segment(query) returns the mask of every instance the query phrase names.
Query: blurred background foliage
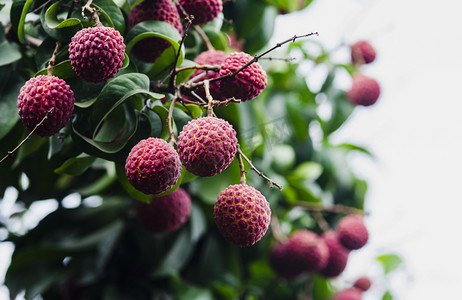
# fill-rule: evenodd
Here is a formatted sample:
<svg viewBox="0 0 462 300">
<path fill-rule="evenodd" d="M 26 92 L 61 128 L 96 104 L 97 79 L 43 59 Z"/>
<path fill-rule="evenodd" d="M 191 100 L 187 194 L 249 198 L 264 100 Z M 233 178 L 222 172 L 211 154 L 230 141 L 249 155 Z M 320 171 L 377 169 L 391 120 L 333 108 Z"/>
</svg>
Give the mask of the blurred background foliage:
<svg viewBox="0 0 462 300">
<path fill-rule="evenodd" d="M 58 54 L 54 74 L 66 80 L 76 94 L 76 107 L 73 119 L 59 134 L 47 139 L 33 135 L 15 154 L 0 164 L 0 193 L 3 204 L 15 202 L 11 209 L 0 212 L 1 239 L 5 242 L 13 242 L 15 249 L 5 280 L 12 299 L 21 292 L 28 299 L 134 299 L 302 299 L 309 296 L 316 300 L 330 299 L 336 289 L 331 282 L 319 276 L 309 275 L 290 281 L 280 280 L 268 264 L 269 253 L 275 243 L 271 230 L 252 248 L 238 248 L 223 240 L 214 223 L 212 210 L 218 194 L 229 185 L 239 183 L 239 167 L 236 160 L 222 174 L 209 178 L 196 178 L 184 171 L 180 184 L 193 198 L 192 216 L 182 228 L 168 235 L 155 235 L 142 228 L 136 219 L 134 208 L 136 201 L 150 201 L 127 184 L 123 169 L 125 159 L 132 146 L 147 136 L 168 138 L 165 122 L 170 96 L 151 92 L 151 82 L 164 78 L 174 62 L 174 56 L 168 50 L 155 64 L 143 64 L 127 53 L 123 69 L 107 83 L 93 84 L 76 77 L 68 59 L 67 46 L 76 31 L 92 24 L 80 16 L 81 1 L 77 1 L 70 17 L 65 17 L 73 1 L 17 0 L 1 5 L 2 26 L 0 32 L 0 153 L 2 157 L 17 146 L 28 134 L 18 117 L 16 102 L 20 87 L 31 77 L 43 72 L 58 40 L 64 44 Z M 334 84 L 339 72 L 354 73 L 353 65 L 332 61 L 328 50 L 312 36 L 283 46 L 259 61 L 268 74 L 268 86 L 258 98 L 241 104 L 234 103 L 215 109 L 216 114 L 232 123 L 237 132 L 242 149 L 258 169 L 284 187 L 282 191 L 269 187 L 268 183 L 248 168 L 248 183 L 262 192 L 270 203 L 273 215 L 278 217 L 282 232 L 287 235 L 300 227 L 322 232 L 310 212 L 302 208 L 304 202 L 327 206 L 339 204 L 363 210 L 368 181 L 357 177 L 347 158 L 351 152 L 371 153 L 359 145 L 331 143 L 330 136 L 347 121 L 355 108 L 345 97 L 345 92 Z M 306 8 L 312 1 L 286 0 L 238 0 L 226 2 L 222 16 L 202 28 L 215 48 L 229 52 L 239 50 L 256 55 L 273 46 L 270 42 L 278 14 L 288 14 Z M 127 45 L 142 32 L 126 29 L 128 11 L 137 2 L 132 0 L 93 0 L 100 9 L 103 23 L 116 28 L 123 34 Z M 155 24 L 143 30 L 163 34 L 175 50 L 181 49 L 180 66 L 193 65 L 192 60 L 207 47 L 198 33 L 192 29 L 181 48 L 178 33 L 163 24 Z M 177 105 L 174 110 L 175 134 L 190 120 L 205 115 L 203 109 L 193 105 Z M 306 65 L 312 68 L 321 65 L 328 70 L 321 88 L 311 88 L 307 82 Z M 400 262 L 398 257 L 384 255 L 378 259 L 386 272 L 392 271 Z M 26 220 L 43 202 L 48 214 L 38 223 L 31 224 Z M 333 228 L 341 215 L 323 211 L 325 218 Z M 186 80 L 189 72 L 178 76 L 178 82 Z M 142 109 L 147 101 L 150 109 Z M 166 102 L 159 101 L 166 96 Z"/>
</svg>

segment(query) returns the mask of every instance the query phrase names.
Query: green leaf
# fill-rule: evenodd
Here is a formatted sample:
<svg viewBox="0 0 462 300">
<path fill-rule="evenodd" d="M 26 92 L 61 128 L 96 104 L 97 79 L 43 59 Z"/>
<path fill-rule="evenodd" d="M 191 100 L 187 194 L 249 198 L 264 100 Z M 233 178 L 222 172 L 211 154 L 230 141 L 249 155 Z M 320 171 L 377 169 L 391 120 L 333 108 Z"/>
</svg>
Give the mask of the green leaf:
<svg viewBox="0 0 462 300">
<path fill-rule="evenodd" d="M 380 262 L 384 270 L 384 273 L 387 274 L 396 269 L 401 265 L 402 261 L 402 260 L 398 255 L 394 254 L 384 254 L 386 255 L 381 255 L 375 258 L 379 262 Z"/>
<path fill-rule="evenodd" d="M 22 58 L 21 52 L 13 45 L 6 40 L 3 40 L 0 44 L 0 67 L 3 66 L 10 64 Z M 2 25 L 0 24 L 1 35 L 4 35 L 4 29 Z"/>
<path fill-rule="evenodd" d="M 24 31 L 24 26 L 26 17 L 28 13 L 28 11 L 34 0 L 28 0 L 24 1 L 17 1 L 12 4 L 15 6 L 22 6 L 22 11 L 20 16 L 18 25 L 16 29 L 17 29 L 18 38 L 21 43 L 26 43 L 26 41 Z M 12 14 L 14 10 L 15 9 L 12 9 Z"/>
<path fill-rule="evenodd" d="M 293 180 L 307 180 L 312 182 L 316 180 L 322 173 L 323 171 L 323 167 L 319 163 L 313 162 L 307 161 L 309 162 L 304 162 L 298 165 L 297 167 L 288 177 L 292 179 Z"/>
<path fill-rule="evenodd" d="M 53 68 L 53 75 L 58 77 L 62 79 L 73 78 L 77 76 L 77 75 L 73 69 L 70 60 L 66 60 L 56 64 Z M 35 74 L 34 76 L 43 75 L 47 75 L 47 71 L 46 67 Z"/>
<path fill-rule="evenodd" d="M 72 18 L 60 20 L 58 16 L 60 12 L 62 1 L 58 1 L 51 5 L 46 9 L 42 9 L 40 14 L 40 18 L 42 26 L 46 33 L 50 36 L 56 40 L 64 42 L 68 42 L 76 33 L 84 27 L 91 26 L 91 22 L 87 21 L 82 21 L 77 18 Z"/>
<path fill-rule="evenodd" d="M 23 85 L 24 81 L 21 76 L 14 72 L 13 73 L 11 67 L 0 67 L 0 136 L 0 140 L 4 138 L 13 128 L 19 119 L 17 104 L 17 99 L 20 89 Z"/>
<path fill-rule="evenodd" d="M 328 100 L 332 107 L 332 113 L 330 117 L 327 121 L 319 119 L 322 128 L 326 137 L 341 127 L 350 116 L 354 110 L 355 106 L 348 100 L 344 91 L 338 90 L 331 90 L 328 96 Z"/>
<path fill-rule="evenodd" d="M 393 300 L 393 297 L 390 291 L 386 291 L 382 297 L 382 300 Z"/>
<path fill-rule="evenodd" d="M 93 163 L 96 159 L 96 157 L 90 156 L 84 154 L 77 157 L 66 160 L 60 167 L 55 169 L 55 173 L 62 174 L 74 175 L 75 176 L 83 174 Z"/>
<path fill-rule="evenodd" d="M 326 300 L 331 299 L 335 292 L 335 290 L 329 280 L 317 275 L 315 275 L 314 277 L 313 275 L 312 287 L 312 291 L 313 299 L 316 300 Z"/>
<path fill-rule="evenodd" d="M 119 182 L 127 193 L 132 197 L 132 198 L 145 203 L 150 203 L 152 199 L 153 195 L 147 195 L 135 189 L 128 180 L 125 173 L 125 169 L 124 166 L 123 166 L 116 164 L 116 172 Z"/>
<path fill-rule="evenodd" d="M 122 12 L 120 8 L 116 4 L 113 0 L 96 0 L 92 2 L 92 6 L 98 9 L 102 16 L 104 20 L 106 20 L 109 26 L 114 28 L 119 31 L 122 36 L 125 32 L 125 20 Z"/>
<path fill-rule="evenodd" d="M 202 210 L 198 204 L 194 202 L 192 202 L 192 207 L 190 219 L 191 225 L 191 239 L 193 242 L 197 242 L 206 232 L 207 226 L 206 222 L 206 218 Z"/>
</svg>

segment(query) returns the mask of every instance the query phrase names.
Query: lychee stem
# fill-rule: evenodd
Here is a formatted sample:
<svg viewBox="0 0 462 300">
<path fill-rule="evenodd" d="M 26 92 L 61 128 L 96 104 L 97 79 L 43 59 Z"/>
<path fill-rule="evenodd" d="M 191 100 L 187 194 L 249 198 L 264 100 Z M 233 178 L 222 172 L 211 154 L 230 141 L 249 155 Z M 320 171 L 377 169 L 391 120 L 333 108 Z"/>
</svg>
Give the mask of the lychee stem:
<svg viewBox="0 0 462 300">
<path fill-rule="evenodd" d="M 92 5 L 93 0 L 88 0 L 86 4 L 82 7 L 82 16 L 85 20 L 89 19 L 85 16 L 85 10 L 89 11 L 91 13 L 93 21 L 95 22 L 95 27 L 100 27 L 104 25 L 101 22 L 97 13 L 97 9 L 90 7 L 91 3 Z"/>
<path fill-rule="evenodd" d="M 211 43 L 209 39 L 205 33 L 200 26 L 196 25 L 194 25 L 194 28 L 200 36 L 206 45 L 208 51 L 212 51 L 215 50 L 215 49 Z"/>
<path fill-rule="evenodd" d="M 246 178 L 245 174 L 247 173 L 245 169 L 243 161 L 242 156 L 239 152 L 238 154 L 238 158 L 240 169 L 240 184 L 245 184 L 246 182 Z M 237 149 L 240 149 L 240 147 L 238 143 L 237 145 Z"/>
<path fill-rule="evenodd" d="M 172 145 L 174 145 L 176 142 L 174 135 L 172 126 L 173 120 L 173 109 L 177 100 L 179 96 L 177 95 L 175 95 L 172 100 L 170 105 L 168 114 L 167 118 L 167 122 L 168 126 L 170 141 L 168 142 Z"/>
<path fill-rule="evenodd" d="M 20 144 L 16 146 L 13 150 L 9 151 L 8 151 L 7 155 L 0 160 L 0 164 L 1 163 L 6 160 L 9 156 L 13 155 L 35 132 L 44 122 L 48 117 L 50 113 L 54 110 L 55 107 L 53 107 L 49 109 L 46 114 L 42 119 L 27 136 L 22 140 Z"/>
<path fill-rule="evenodd" d="M 209 117 L 214 115 L 213 108 L 213 98 L 210 93 L 209 84 L 209 80 L 204 80 L 204 85 L 205 95 L 208 103 L 207 106 L 207 116 L 209 116 Z"/>
<path fill-rule="evenodd" d="M 253 165 L 249 158 L 247 158 L 240 148 L 239 146 L 237 149 L 237 150 L 240 155 L 244 158 L 249 165 L 252 170 L 256 172 L 259 176 L 263 178 L 269 182 L 271 188 L 274 186 L 272 185 L 276 186 L 279 190 L 283 190 L 282 186 L 278 184 L 266 176 Z"/>
<path fill-rule="evenodd" d="M 316 222 L 323 232 L 327 232 L 330 231 L 330 227 L 328 223 L 320 212 L 313 212 L 312 215 Z"/>
<path fill-rule="evenodd" d="M 324 206 L 323 204 L 315 203 L 311 203 L 302 201 L 298 201 L 294 203 L 294 205 L 295 206 L 301 207 L 309 211 L 321 212 L 322 211 L 335 213 L 349 215 L 347 214 L 365 215 L 365 212 L 363 210 L 338 204 L 329 206 Z"/>
<path fill-rule="evenodd" d="M 195 65 L 193 66 L 189 66 L 178 68 L 176 70 L 177 73 L 181 73 L 180 72 L 193 69 L 194 70 L 201 70 L 210 71 L 219 72 L 220 68 L 220 66 L 218 65 Z"/>
<path fill-rule="evenodd" d="M 57 54 L 61 45 L 61 42 L 57 40 L 56 45 L 51 58 L 49 61 L 47 69 L 47 74 L 48 76 L 52 76 L 53 74 L 53 70 L 55 63 Z"/>
</svg>

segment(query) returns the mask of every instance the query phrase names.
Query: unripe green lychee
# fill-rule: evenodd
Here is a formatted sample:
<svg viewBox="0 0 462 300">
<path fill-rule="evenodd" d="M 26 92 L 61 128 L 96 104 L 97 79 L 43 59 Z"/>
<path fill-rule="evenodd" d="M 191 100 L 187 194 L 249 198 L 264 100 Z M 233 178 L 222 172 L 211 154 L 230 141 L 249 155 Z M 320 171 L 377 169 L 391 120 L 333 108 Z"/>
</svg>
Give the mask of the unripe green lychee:
<svg viewBox="0 0 462 300">
<path fill-rule="evenodd" d="M 351 46 L 351 59 L 353 64 L 359 65 L 372 63 L 375 60 L 376 56 L 376 52 L 372 45 L 367 41 L 363 40 L 359 41 L 358 41 L 352 45 Z"/>
<path fill-rule="evenodd" d="M 190 215 L 191 211 L 191 199 L 187 192 L 180 188 L 169 194 L 161 196 L 154 196 L 150 203 L 137 202 L 136 207 L 136 212 L 139 222 L 147 229 L 155 233 L 169 233 L 178 229 L 186 222 Z"/>
<path fill-rule="evenodd" d="M 177 143 L 180 160 L 188 171 L 198 176 L 204 177 L 213 176 L 220 173 L 227 168 L 234 158 L 237 150 L 237 142 L 236 133 L 232 126 L 226 121 L 222 119 L 214 117 L 204 117 L 189 121 L 183 128 L 178 137 Z"/>
<path fill-rule="evenodd" d="M 181 35 L 183 32 L 183 27 L 181 23 L 180 16 L 176 6 L 171 0 L 145 0 L 134 6 L 130 12 L 128 18 L 128 28 L 131 29 L 137 24 L 144 21 L 154 20 L 166 22 L 170 24 L 177 29 Z M 142 61 L 150 63 L 155 62 L 164 51 L 172 45 L 169 42 L 161 38 L 155 37 L 149 37 L 151 38 L 142 39 L 133 46 L 131 52 L 134 56 Z"/>
<path fill-rule="evenodd" d="M 224 238 L 235 245 L 242 247 L 247 247 L 253 245 L 261 239 L 265 234 L 269 226 L 271 216 L 271 212 L 269 204 L 266 199 L 259 191 L 252 187 L 245 184 L 238 184 L 230 186 L 220 193 L 214 207 L 214 217 L 218 228 Z"/>
<path fill-rule="evenodd" d="M 368 231 L 361 216 L 349 215 L 342 218 L 338 224 L 336 230 L 337 231 L 339 240 L 345 248 L 352 250 L 358 249 L 363 247 L 367 243 L 368 239 Z"/>
<path fill-rule="evenodd" d="M 106 81 L 114 76 L 119 71 L 123 64 L 125 47 L 123 42 L 123 38 L 118 31 L 111 27 L 98 26 L 85 28 L 79 31 L 72 37 L 72 41 L 69 45 L 69 56 L 72 67 L 78 76 L 89 82 L 97 83 Z"/>
<path fill-rule="evenodd" d="M 223 5 L 222 0 L 179 0 L 180 4 L 188 15 L 193 15 L 194 17 L 193 21 L 193 25 L 202 25 L 214 20 L 223 10 Z"/>
<path fill-rule="evenodd" d="M 351 88 L 346 94 L 351 103 L 357 105 L 368 106 L 373 105 L 377 101 L 379 97 L 381 92 L 380 87 L 377 81 L 372 78 L 359 73 L 353 75 L 353 80 Z"/>
<path fill-rule="evenodd" d="M 358 289 L 354 288 L 350 288 L 337 292 L 333 298 L 333 300 L 361 300 L 362 298 L 362 291 Z"/>
<path fill-rule="evenodd" d="M 270 261 L 272 267 L 279 275 L 285 278 L 294 278 L 306 272 L 318 271 L 326 266 L 328 257 L 329 255 L 327 246 L 321 238 L 316 234 L 308 230 L 297 230 L 290 236 L 288 240 L 277 245 L 271 252 Z"/>
<path fill-rule="evenodd" d="M 45 75 L 39 75 L 28 80 L 20 90 L 17 102 L 19 116 L 25 127 L 31 131 L 47 116 L 41 125 L 35 130 L 35 134 L 43 137 L 55 135 L 60 129 L 64 127 L 71 117 L 74 109 L 75 98 L 73 92 L 65 81 L 55 76 Z"/>
<path fill-rule="evenodd" d="M 221 94 L 224 99 L 231 98 L 233 97 L 242 101 L 247 101 L 255 98 L 264 90 L 267 84 L 267 77 L 266 73 L 258 62 L 254 62 L 233 77 L 229 77 L 221 80 L 220 87 Z M 253 59 L 252 55 L 242 52 L 235 52 L 228 55 L 222 65 L 219 74 L 221 77 L 235 72 L 241 68 Z"/>
<path fill-rule="evenodd" d="M 341 274 L 344 270 L 347 264 L 349 254 L 349 250 L 342 245 L 338 239 L 337 233 L 333 231 L 329 231 L 324 233 L 321 237 L 326 244 L 329 251 L 329 254 L 326 266 L 318 272 L 323 276 L 329 278 L 336 277 Z"/>
<path fill-rule="evenodd" d="M 219 50 L 208 50 L 199 54 L 193 61 L 198 65 L 204 65 L 221 66 L 227 56 L 226 52 Z M 220 76 L 219 72 L 200 70 L 196 70 L 191 74 L 190 78 L 192 79 L 197 78 L 195 82 L 204 80 L 208 79 L 208 80 L 216 78 Z M 223 100 L 220 91 L 220 81 L 214 81 L 209 83 L 209 90 L 211 95 L 214 100 Z M 203 99 L 205 99 L 205 90 L 203 87 L 199 87 L 194 91 Z M 202 76 L 196 77 L 202 74 Z"/>
<path fill-rule="evenodd" d="M 353 287 L 354 287 L 360 290 L 365 291 L 369 290 L 372 284 L 370 279 L 368 277 L 364 277 L 364 276 L 359 278 L 354 282 Z"/>
<path fill-rule="evenodd" d="M 147 138 L 137 143 L 131 150 L 126 160 L 125 170 L 128 181 L 138 190 L 146 194 L 159 194 L 173 187 L 176 183 L 180 175 L 182 167 L 179 157 L 173 146 L 168 143 L 164 140 L 159 138 Z"/>
</svg>

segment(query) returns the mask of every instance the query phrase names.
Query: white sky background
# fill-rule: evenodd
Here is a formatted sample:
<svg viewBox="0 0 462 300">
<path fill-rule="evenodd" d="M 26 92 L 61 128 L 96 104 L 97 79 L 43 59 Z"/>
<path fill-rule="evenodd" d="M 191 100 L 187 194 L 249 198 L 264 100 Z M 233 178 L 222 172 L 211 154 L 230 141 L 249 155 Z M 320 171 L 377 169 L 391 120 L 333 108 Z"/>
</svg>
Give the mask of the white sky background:
<svg viewBox="0 0 462 300">
<path fill-rule="evenodd" d="M 391 279 L 390 285 L 396 299 L 459 299 L 462 277 L 462 245 L 460 241 L 461 215 L 460 171 L 462 167 L 462 113 L 461 79 L 462 57 L 462 2 L 449 0 L 436 1 L 422 0 L 315 0 L 305 12 L 284 17 L 276 30 L 280 41 L 292 35 L 318 31 L 320 36 L 316 37 L 331 48 L 338 45 L 343 38 L 348 44 L 360 39 L 368 39 L 378 51 L 377 61 L 362 69 L 365 74 L 378 79 L 382 89 L 382 95 L 376 105 L 368 108 L 358 108 L 346 125 L 336 135 L 334 141 L 355 143 L 365 146 L 375 154 L 377 160 L 371 160 L 361 155 L 351 158 L 357 173 L 370 182 L 366 209 L 370 214 L 367 220 L 371 236 L 369 245 L 352 256 L 345 274 L 351 281 L 365 273 L 378 280 L 382 278 L 372 260 L 379 253 L 396 252 L 404 258 L 404 265 Z M 364 295 L 365 300 L 381 299 L 383 291 L 376 289 Z"/>
<path fill-rule="evenodd" d="M 372 160 L 360 155 L 352 159 L 358 174 L 370 182 L 366 208 L 371 215 L 366 219 L 370 230 L 371 238 L 367 246 L 352 255 L 344 277 L 353 280 L 359 275 L 367 274 L 379 281 L 381 277 L 374 263 L 375 254 L 395 252 L 404 257 L 404 265 L 389 282 L 396 300 L 431 299 L 455 299 L 460 292 L 462 262 L 460 236 L 462 204 L 459 188 L 462 157 L 461 77 L 462 59 L 462 2 L 451 0 L 432 1 L 428 0 L 315 0 L 305 12 L 284 16 L 276 30 L 277 41 L 281 41 L 291 36 L 316 31 L 320 32 L 319 40 L 330 47 L 336 47 L 343 37 L 348 44 L 360 39 L 368 39 L 378 51 L 377 61 L 363 69 L 364 73 L 377 79 L 382 87 L 382 95 L 376 105 L 368 108 L 359 108 L 335 137 L 335 141 L 356 143 L 365 146 L 375 154 L 377 160 Z M 364 300 L 377 300 L 383 291 L 377 287 L 365 295 Z M 0 246 L 0 257 L 5 258 L 12 250 L 6 243 Z M 0 284 L 5 267 L 3 261 L 0 267 Z"/>
</svg>

